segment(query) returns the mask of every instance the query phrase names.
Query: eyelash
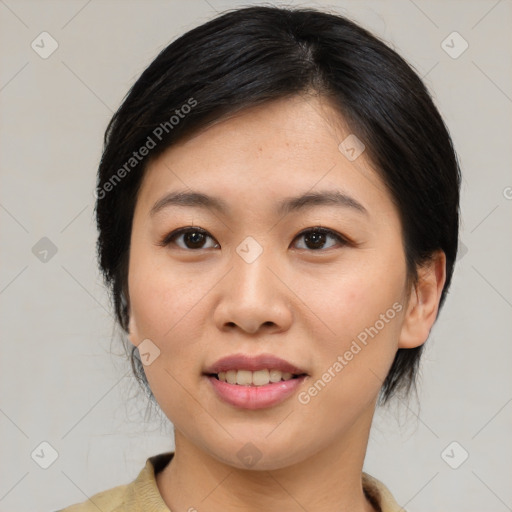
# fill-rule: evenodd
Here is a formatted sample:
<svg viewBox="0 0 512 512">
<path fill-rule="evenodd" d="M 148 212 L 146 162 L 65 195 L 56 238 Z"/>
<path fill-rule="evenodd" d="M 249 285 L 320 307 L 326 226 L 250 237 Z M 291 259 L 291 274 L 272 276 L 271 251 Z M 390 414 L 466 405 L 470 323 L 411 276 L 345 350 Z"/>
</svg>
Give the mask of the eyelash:
<svg viewBox="0 0 512 512">
<path fill-rule="evenodd" d="M 177 238 L 182 235 L 189 233 L 200 233 L 214 240 L 212 236 L 208 234 L 208 232 L 202 228 L 190 226 L 190 227 L 181 228 L 170 233 L 164 236 L 160 242 L 157 245 L 164 247 L 169 245 Z M 319 226 L 309 228 L 300 232 L 294 239 L 301 237 L 310 233 L 320 233 L 331 237 L 335 239 L 343 246 L 348 246 L 353 245 L 349 240 L 333 230 Z M 204 249 L 202 248 L 192 249 L 177 246 L 186 251 L 197 252 Z M 305 249 L 309 252 L 322 252 L 328 249 Z M 332 247 L 327 248 L 331 249 Z"/>
</svg>

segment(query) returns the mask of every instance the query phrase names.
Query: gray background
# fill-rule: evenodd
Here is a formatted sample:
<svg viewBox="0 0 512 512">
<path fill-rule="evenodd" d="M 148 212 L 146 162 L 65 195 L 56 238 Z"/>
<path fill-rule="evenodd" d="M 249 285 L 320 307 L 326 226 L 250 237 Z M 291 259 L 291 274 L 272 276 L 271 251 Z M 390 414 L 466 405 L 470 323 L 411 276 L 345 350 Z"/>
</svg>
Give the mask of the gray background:
<svg viewBox="0 0 512 512">
<path fill-rule="evenodd" d="M 158 413 L 147 415 L 144 398 L 138 392 L 115 331 L 107 296 L 96 268 L 93 190 L 105 126 L 133 82 L 162 48 L 182 33 L 212 18 L 219 11 L 248 3 L 216 0 L 172 1 L 28 1 L 0 0 L 0 131 L 0 211 L 1 241 L 0 296 L 2 341 L 0 365 L 0 511 L 50 511 L 85 499 L 95 493 L 135 479 L 148 456 L 172 449 L 172 429 Z M 512 205 L 511 147 L 512 3 L 508 1 L 395 1 L 296 2 L 290 5 L 326 6 L 350 17 L 388 41 L 424 78 L 453 136 L 463 172 L 461 251 L 449 297 L 427 344 L 420 383 L 419 403 L 413 400 L 377 412 L 364 469 L 387 484 L 399 502 L 411 512 L 512 510 L 512 439 L 511 313 L 512 309 L 510 220 Z M 51 42 L 42 32 L 47 31 L 59 44 L 55 52 L 44 60 L 30 45 L 33 41 L 48 52 Z M 39 252 L 46 236 L 58 250 L 54 255 Z M 59 457 L 45 470 L 51 452 L 39 443 L 49 442 Z M 470 46 L 456 58 L 452 56 L 464 47 L 461 39 L 446 38 L 456 30 Z"/>
</svg>

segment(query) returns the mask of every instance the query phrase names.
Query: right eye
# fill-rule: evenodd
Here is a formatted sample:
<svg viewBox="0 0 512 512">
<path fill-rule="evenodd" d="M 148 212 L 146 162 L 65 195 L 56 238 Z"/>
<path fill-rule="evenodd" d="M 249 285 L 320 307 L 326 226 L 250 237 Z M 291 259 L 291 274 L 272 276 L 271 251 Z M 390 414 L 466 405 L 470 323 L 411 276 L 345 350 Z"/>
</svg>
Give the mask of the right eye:
<svg viewBox="0 0 512 512">
<path fill-rule="evenodd" d="M 157 244 L 165 247 L 171 244 L 176 244 L 180 248 L 185 250 L 189 249 L 194 250 L 212 248 L 220 246 L 217 242 L 213 247 L 205 247 L 204 244 L 206 239 L 215 240 L 207 232 L 201 228 L 191 226 L 191 227 L 180 228 L 168 234 Z M 183 240 L 183 246 L 175 242 L 182 238 Z"/>
</svg>

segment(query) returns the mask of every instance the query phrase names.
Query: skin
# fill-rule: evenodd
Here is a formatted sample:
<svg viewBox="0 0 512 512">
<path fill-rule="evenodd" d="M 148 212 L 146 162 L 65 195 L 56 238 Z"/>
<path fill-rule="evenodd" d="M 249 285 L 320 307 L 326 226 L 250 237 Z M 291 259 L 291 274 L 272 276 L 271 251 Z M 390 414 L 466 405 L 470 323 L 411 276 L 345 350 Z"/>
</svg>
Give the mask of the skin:
<svg viewBox="0 0 512 512">
<path fill-rule="evenodd" d="M 145 370 L 152 392 L 175 429 L 175 457 L 157 477 L 157 485 L 166 504 L 174 512 L 196 509 L 212 512 L 251 511 L 374 511 L 362 492 L 362 468 L 377 396 L 398 348 L 413 348 L 425 342 L 436 317 L 445 277 L 445 253 L 435 253 L 431 263 L 421 270 L 417 285 L 407 283 L 400 218 L 387 190 L 364 153 L 351 163 L 337 147 L 350 133 L 337 111 L 322 97 L 298 96 L 247 109 L 198 132 L 166 150 L 148 166 L 137 200 L 132 229 L 129 269 L 130 341 L 136 345 L 149 338 L 161 352 Z M 220 358 L 235 353 L 272 353 L 307 371 L 308 375 L 298 392 L 309 389 L 347 349 L 358 334 L 374 324 L 397 302 L 403 307 L 307 405 L 299 402 L 296 394 L 277 406 L 251 411 L 234 407 L 218 399 L 202 371 Z M 350 208 L 325 205 L 277 216 L 272 209 L 283 198 L 326 189 L 344 191 L 367 208 L 368 216 Z M 231 209 L 227 216 L 211 209 L 173 205 L 150 216 L 152 205 L 168 192 L 187 188 L 224 199 Z M 200 245 L 180 235 L 166 247 L 157 244 L 169 233 L 186 226 L 200 227 L 209 233 Z M 350 240 L 346 245 L 328 235 L 318 249 L 299 232 L 322 225 Z M 248 235 L 254 238 L 264 250 L 254 262 L 248 264 L 235 250 Z M 236 453 L 249 442 L 258 449 L 261 459 L 249 469 Z"/>
</svg>

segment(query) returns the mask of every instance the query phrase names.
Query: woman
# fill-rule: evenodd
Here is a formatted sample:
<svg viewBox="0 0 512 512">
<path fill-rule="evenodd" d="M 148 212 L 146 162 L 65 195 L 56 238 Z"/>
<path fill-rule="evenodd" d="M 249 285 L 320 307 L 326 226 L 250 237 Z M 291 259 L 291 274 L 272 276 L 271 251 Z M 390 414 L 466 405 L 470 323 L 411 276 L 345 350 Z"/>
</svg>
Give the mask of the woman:
<svg viewBox="0 0 512 512">
<path fill-rule="evenodd" d="M 407 394 L 413 387 L 422 348 L 445 300 L 454 268 L 458 239 L 460 172 L 450 136 L 422 81 L 400 56 L 364 29 L 341 16 L 310 9 L 251 7 L 230 11 L 180 37 L 161 52 L 139 78 L 108 126 L 98 177 L 96 210 L 100 267 L 111 290 L 118 321 L 133 346 L 132 365 L 136 376 L 175 427 L 175 451 L 150 457 L 135 482 L 102 492 L 64 511 L 178 511 L 284 510 L 382 512 L 401 510 L 384 483 L 362 471 L 374 410 L 398 393 Z"/>
</svg>

